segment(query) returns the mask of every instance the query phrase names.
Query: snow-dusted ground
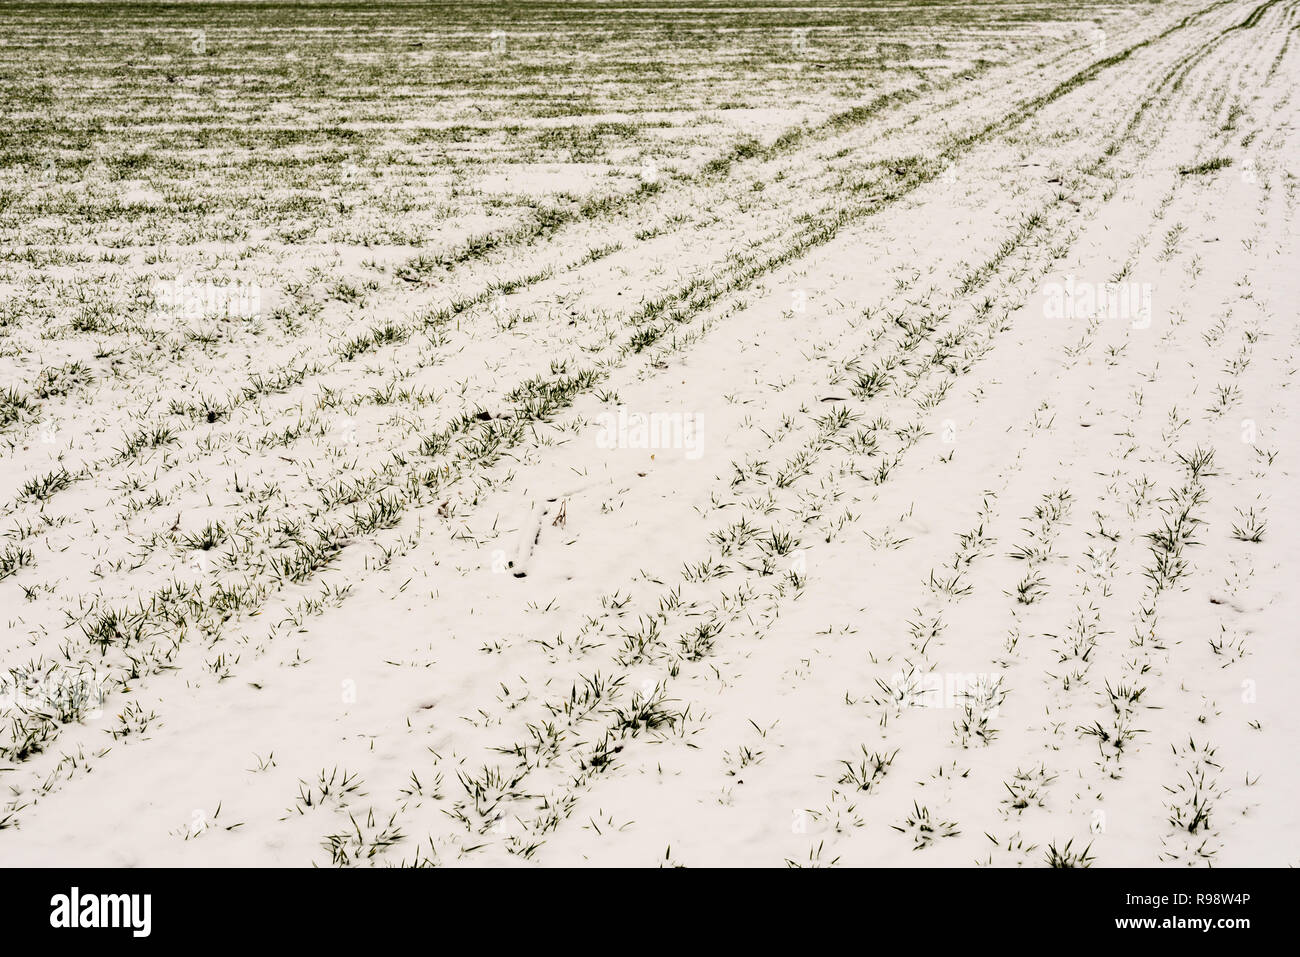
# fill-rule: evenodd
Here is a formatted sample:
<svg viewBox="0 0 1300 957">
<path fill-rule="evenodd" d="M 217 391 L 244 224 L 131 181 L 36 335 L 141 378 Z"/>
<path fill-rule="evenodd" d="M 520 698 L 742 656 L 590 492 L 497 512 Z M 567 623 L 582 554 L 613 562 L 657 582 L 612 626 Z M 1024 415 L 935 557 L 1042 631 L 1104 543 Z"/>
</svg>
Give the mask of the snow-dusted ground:
<svg viewBox="0 0 1300 957">
<path fill-rule="evenodd" d="M 621 156 L 623 198 L 535 231 L 472 209 L 449 211 L 445 265 L 398 246 L 315 241 L 300 252 L 260 235 L 178 264 L 259 283 L 261 317 L 252 323 L 159 316 L 117 330 L 93 302 L 56 338 L 10 306 L 2 365 L 17 391 L 0 466 L 10 571 L 0 582 L 8 694 L 0 743 L 0 858 L 5 864 L 932 865 L 1288 865 L 1300 863 L 1295 745 L 1300 729 L 1295 486 L 1300 283 L 1296 199 L 1300 3 L 1226 1 L 1102 9 L 1103 39 L 1075 24 L 1041 30 L 1017 55 L 784 113 L 777 102 L 728 119 L 758 142 L 720 155 L 687 119 L 657 112 L 672 159 Z M 582 194 L 611 175 L 574 163 L 526 171 L 489 169 L 467 191 Z M 339 194 L 356 232 L 386 193 L 350 169 Z M 36 290 L 22 278 L 37 255 L 5 261 L 11 303 Z M 502 244 L 460 250 L 464 238 L 523 229 Z M 66 297 L 96 266 L 61 266 Z M 68 701 L 68 689 L 103 689 L 103 701 Z"/>
</svg>

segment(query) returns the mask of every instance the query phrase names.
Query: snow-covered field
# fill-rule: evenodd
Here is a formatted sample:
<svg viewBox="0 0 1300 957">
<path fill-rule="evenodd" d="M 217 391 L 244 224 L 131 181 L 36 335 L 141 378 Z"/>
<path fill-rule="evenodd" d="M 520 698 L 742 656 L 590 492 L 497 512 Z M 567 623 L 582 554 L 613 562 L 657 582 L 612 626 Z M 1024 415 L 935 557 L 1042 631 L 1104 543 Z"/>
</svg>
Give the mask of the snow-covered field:
<svg viewBox="0 0 1300 957">
<path fill-rule="evenodd" d="M 0 865 L 1300 865 L 1298 551 L 1300 1 L 740 3 L 264 4 L 4 4 L 0 16 Z"/>
</svg>

